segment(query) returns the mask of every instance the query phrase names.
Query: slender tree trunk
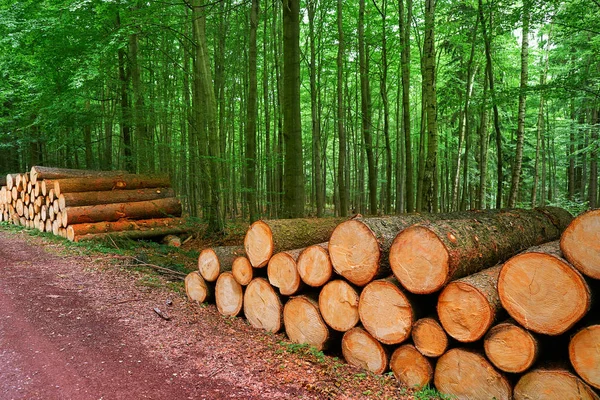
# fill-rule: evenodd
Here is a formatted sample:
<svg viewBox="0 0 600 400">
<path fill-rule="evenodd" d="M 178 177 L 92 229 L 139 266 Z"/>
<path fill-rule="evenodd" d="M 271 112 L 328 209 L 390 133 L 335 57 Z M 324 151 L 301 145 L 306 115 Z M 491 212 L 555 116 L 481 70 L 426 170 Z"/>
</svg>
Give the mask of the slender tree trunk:
<svg viewBox="0 0 600 400">
<path fill-rule="evenodd" d="M 246 190 L 248 203 L 250 223 L 254 222 L 258 217 L 256 199 L 257 186 L 256 177 L 256 141 L 257 119 L 257 51 L 256 37 L 258 22 L 259 4 L 259 0 L 252 0 L 250 11 L 249 60 L 249 81 L 247 111 L 246 139 L 245 148 L 246 152 L 245 156 L 246 164 Z"/>
<path fill-rule="evenodd" d="M 590 177 L 588 190 L 589 196 L 589 208 L 594 209 L 598 206 L 597 202 L 598 198 L 598 167 L 597 163 L 598 159 L 598 143 L 599 133 L 598 135 L 599 111 L 598 107 L 595 103 L 592 107 L 591 132 L 591 146 L 592 148 L 590 154 Z"/>
<path fill-rule="evenodd" d="M 338 40 L 337 65 L 337 124 L 339 147 L 338 169 L 337 173 L 339 200 L 340 198 L 339 216 L 347 216 L 349 208 L 349 197 L 348 182 L 346 178 L 347 162 L 347 143 L 344 119 L 344 97 L 343 99 L 345 45 L 343 27 L 343 5 L 342 0 L 337 0 L 337 18 Z"/>
<path fill-rule="evenodd" d="M 548 55 L 546 54 L 545 66 L 544 67 L 540 74 L 540 102 L 537 123 L 537 129 L 536 152 L 534 171 L 534 178 L 531 197 L 531 206 L 535 207 L 539 205 L 543 207 L 543 204 L 538 204 L 538 196 L 537 198 L 540 157 L 545 158 L 545 154 L 539 154 L 543 143 L 545 142 L 544 135 L 545 122 L 544 117 L 544 105 L 545 101 L 544 96 L 544 87 L 546 83 L 546 77 L 548 69 Z M 544 171 L 542 172 L 543 178 L 542 180 L 541 203 L 544 203 L 545 169 L 545 163 L 543 166 Z"/>
<path fill-rule="evenodd" d="M 265 139 L 265 156 L 266 164 L 265 168 L 266 182 L 266 213 L 269 218 L 272 216 L 273 204 L 273 159 L 271 139 L 271 121 L 269 89 L 269 77 L 268 56 L 269 54 L 267 45 L 268 39 L 267 13 L 264 13 L 263 20 L 263 54 L 262 77 L 263 98 Z"/>
<path fill-rule="evenodd" d="M 406 198 L 406 211 L 410 213 L 414 211 L 414 187 L 413 178 L 414 174 L 413 163 L 411 139 L 410 106 L 410 26 L 412 18 L 412 0 L 407 0 L 406 5 L 406 18 L 404 15 L 404 0 L 398 0 L 399 10 L 400 41 L 401 53 L 402 87 L 402 105 L 403 115 L 402 119 L 404 134 L 405 160 Z"/>
<path fill-rule="evenodd" d="M 138 146 L 137 157 L 138 164 L 137 169 L 141 172 L 154 172 L 153 145 L 149 136 L 149 131 L 146 123 L 145 112 L 144 98 L 141 80 L 141 72 L 138 60 L 138 34 L 131 34 L 129 37 L 129 53 L 128 57 L 131 74 L 132 86 L 134 101 L 134 120 Z"/>
<path fill-rule="evenodd" d="M 382 49 L 380 90 L 383 106 L 383 129 L 385 141 L 386 161 L 385 188 L 385 197 L 382 198 L 384 214 L 388 215 L 391 213 L 392 197 L 392 155 L 389 125 L 390 116 L 388 95 L 387 78 L 388 72 L 387 49 L 387 29 L 386 25 L 387 7 L 387 0 L 383 0 L 382 7 L 380 11 L 382 22 Z"/>
<path fill-rule="evenodd" d="M 478 206 L 482 210 L 486 208 L 487 169 L 488 147 L 488 141 L 489 139 L 487 127 L 488 121 L 487 105 L 488 83 L 488 76 L 486 71 L 484 79 L 483 97 L 481 107 L 481 112 L 479 132 L 480 149 L 479 158 L 479 202 Z"/>
<path fill-rule="evenodd" d="M 92 137 L 91 120 L 91 116 L 89 116 L 90 110 L 90 100 L 86 98 L 85 105 L 85 113 L 87 116 L 83 129 L 84 136 L 85 152 L 86 165 L 86 169 L 93 169 Z M 33 155 L 37 155 L 39 153 L 36 151 L 32 151 L 31 153 L 33 157 Z M 31 142 L 35 144 L 37 148 L 37 142 Z M 32 163 L 32 166 L 37 164 Z"/>
<path fill-rule="evenodd" d="M 129 75 L 126 71 L 126 56 L 124 48 L 119 48 L 118 53 L 118 63 L 120 87 L 120 95 L 121 117 L 120 121 L 123 144 L 124 169 L 130 172 L 135 172 L 133 156 L 130 125 L 131 123 L 131 114 L 128 97 L 128 85 Z M 120 27 L 120 16 L 117 12 L 117 27 Z"/>
</svg>

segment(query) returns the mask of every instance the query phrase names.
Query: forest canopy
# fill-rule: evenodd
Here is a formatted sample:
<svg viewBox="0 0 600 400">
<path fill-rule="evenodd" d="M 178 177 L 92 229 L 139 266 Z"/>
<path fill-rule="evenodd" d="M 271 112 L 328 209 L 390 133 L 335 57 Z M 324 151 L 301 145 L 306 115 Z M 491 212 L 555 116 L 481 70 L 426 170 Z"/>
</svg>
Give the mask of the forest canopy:
<svg viewBox="0 0 600 400">
<path fill-rule="evenodd" d="M 0 174 L 24 171 L 35 165 L 169 174 L 188 214 L 206 219 L 214 231 L 222 230 L 226 220 L 328 215 L 379 214 L 560 204 L 574 211 L 598 207 L 598 140 L 600 100 L 600 2 L 596 0 L 463 0 L 361 0 L 357 2 L 337 0 L 168 0 L 0 0 Z"/>
</svg>

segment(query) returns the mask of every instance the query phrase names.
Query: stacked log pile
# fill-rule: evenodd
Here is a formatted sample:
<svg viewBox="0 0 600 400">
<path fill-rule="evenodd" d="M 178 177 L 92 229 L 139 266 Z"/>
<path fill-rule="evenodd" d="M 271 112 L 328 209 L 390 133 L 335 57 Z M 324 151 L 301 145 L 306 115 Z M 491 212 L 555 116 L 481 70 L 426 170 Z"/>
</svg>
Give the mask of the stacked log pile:
<svg viewBox="0 0 600 400">
<path fill-rule="evenodd" d="M 331 219 L 260 221 L 250 226 L 243 248 L 235 247 L 206 250 L 199 256 L 199 270 L 189 275 L 188 295 L 190 300 L 204 302 L 213 294 L 219 311 L 226 315 L 244 314 L 251 326 L 272 332 L 285 331 L 290 340 L 323 349 L 340 350 L 347 362 L 377 374 L 391 370 L 401 384 L 411 387 L 433 384 L 442 392 L 460 399 L 600 399 L 596 390 L 600 389 L 600 324 L 592 301 L 600 292 L 600 210 L 587 212 L 574 219 L 568 212 L 559 208 L 476 211 L 434 215 L 420 214 L 339 221 Z"/>
<path fill-rule="evenodd" d="M 185 233 L 187 229 L 181 216 L 181 204 L 175 196 L 167 175 L 150 175 L 130 174 L 123 171 L 102 171 L 80 170 L 34 166 L 29 173 L 17 174 L 8 174 L 4 181 L 0 181 L 0 221 L 7 221 L 14 224 L 61 236 L 73 241 L 80 241 L 105 238 L 108 234 L 114 238 L 125 238 L 136 239 Z"/>
</svg>

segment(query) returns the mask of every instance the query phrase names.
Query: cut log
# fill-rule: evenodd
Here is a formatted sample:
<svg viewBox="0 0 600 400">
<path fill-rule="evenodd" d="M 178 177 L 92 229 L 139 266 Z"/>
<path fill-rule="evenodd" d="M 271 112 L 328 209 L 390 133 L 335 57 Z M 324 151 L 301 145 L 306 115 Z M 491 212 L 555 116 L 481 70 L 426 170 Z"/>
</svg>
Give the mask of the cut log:
<svg viewBox="0 0 600 400">
<path fill-rule="evenodd" d="M 538 368 L 522 376 L 514 388 L 514 400 L 563 400 L 567 399 L 586 400 L 598 400 L 600 397 L 587 385 L 575 375 L 565 369 L 556 368 L 546 369 Z"/>
<path fill-rule="evenodd" d="M 40 166 L 33 166 L 29 173 L 31 182 L 34 184 L 41 179 L 55 179 L 62 178 L 81 177 L 104 176 L 118 176 L 127 174 L 127 171 L 101 171 L 89 170 L 73 169 L 59 168 Z"/>
<path fill-rule="evenodd" d="M 590 385 L 600 390 L 600 325 L 592 325 L 582 329 L 571 338 L 569 345 L 569 356 L 572 366 L 581 378 Z"/>
<path fill-rule="evenodd" d="M 358 323 L 359 319 L 358 307 L 359 305 L 359 295 L 355 289 L 347 282 L 343 280 L 333 280 L 326 284 L 322 289 L 319 295 L 319 308 L 324 319 L 327 324 L 336 331 L 345 332 L 351 329 Z"/>
<path fill-rule="evenodd" d="M 12 190 L 15 185 L 16 179 L 19 174 L 7 174 L 6 177 L 6 183 L 7 189 L 8 191 L 12 191 Z"/>
<path fill-rule="evenodd" d="M 68 178 L 52 180 L 46 180 L 46 185 L 51 184 L 56 196 L 67 193 L 116 190 L 152 188 L 165 188 L 171 186 L 170 180 L 167 175 L 151 175 L 129 174 L 112 177 L 95 177 L 73 178 Z"/>
<path fill-rule="evenodd" d="M 59 210 L 62 211 L 67 207 L 74 207 L 95 205 L 102 204 L 125 203 L 161 199 L 175 197 L 173 189 L 169 188 L 145 188 L 147 189 L 123 190 L 97 191 L 87 192 L 61 193 L 58 197 L 58 202 Z"/>
<path fill-rule="evenodd" d="M 244 245 L 249 259 L 254 268 L 258 268 L 266 266 L 270 258 L 275 254 L 283 251 L 302 248 L 327 241 L 336 226 L 346 218 L 320 218 L 318 219 L 292 219 L 260 221 L 254 222 L 249 228 L 244 239 Z"/>
<path fill-rule="evenodd" d="M 138 240 L 160 238 L 172 234 L 180 234 L 182 228 L 176 227 L 172 228 L 154 228 L 146 229 L 146 228 L 134 230 L 110 232 L 106 233 L 88 234 L 74 237 L 74 242 L 99 241 L 109 242 L 116 240 Z M 64 230 L 64 237 L 69 239 L 69 235 L 68 228 L 59 228 Z"/>
<path fill-rule="evenodd" d="M 343 336 L 342 341 L 342 352 L 345 359 L 349 364 L 353 365 L 372 372 L 376 374 L 381 374 L 386 371 L 388 364 L 388 356 L 383 346 L 371 335 L 365 330 L 359 327 L 355 327 L 346 332 Z"/>
<path fill-rule="evenodd" d="M 433 366 L 431 361 L 425 357 L 411 344 L 399 346 L 393 353 L 390 360 L 390 368 L 397 380 L 402 384 L 410 388 L 417 387 L 422 387 L 430 384 L 433 379 Z"/>
<path fill-rule="evenodd" d="M 292 342 L 303 344 L 307 344 L 314 347 L 319 350 L 326 349 L 330 338 L 330 333 L 329 328 L 321 316 L 317 302 L 309 296 L 301 295 L 290 299 L 285 303 L 283 316 L 286 334 Z"/>
<path fill-rule="evenodd" d="M 248 259 L 244 255 L 236 258 L 233 262 L 231 271 L 234 277 L 239 284 L 243 286 L 247 286 L 253 278 L 253 269 Z"/>
<path fill-rule="evenodd" d="M 441 323 L 447 333 L 456 340 L 463 342 L 473 342 L 482 338 L 496 320 L 497 313 L 502 310 L 497 288 L 498 278 L 502 264 L 449 283 L 443 290 L 438 299 L 437 311 Z"/>
<path fill-rule="evenodd" d="M 180 234 L 187 232 L 190 228 L 185 219 L 181 218 L 157 218 L 146 220 L 121 220 L 113 222 L 104 222 L 77 224 L 68 225 L 67 228 L 68 239 L 72 241 L 76 241 L 76 239 L 88 234 L 94 234 L 115 232 L 124 231 L 156 231 L 156 236 L 160 236 Z M 42 208 L 42 220 L 44 216 L 45 205 Z"/>
<path fill-rule="evenodd" d="M 405 340 L 410 336 L 412 325 L 414 321 L 414 313 L 410 302 L 401 289 L 400 285 L 396 279 L 392 277 L 387 279 L 377 280 L 370 283 L 364 287 L 360 296 L 359 305 L 359 315 L 363 326 L 371 335 L 384 344 L 399 344 Z"/>
<path fill-rule="evenodd" d="M 187 296 L 190 301 L 199 303 L 203 303 L 210 297 L 211 293 L 210 287 L 206 283 L 197 271 L 193 271 L 186 276 L 184 283 Z"/>
<path fill-rule="evenodd" d="M 297 260 L 297 268 L 299 276 L 303 282 L 312 287 L 320 287 L 326 284 L 332 276 L 332 266 L 327 249 L 328 243 L 321 243 L 321 244 L 310 246 L 303 250 Z"/>
<path fill-rule="evenodd" d="M 242 309 L 243 301 L 243 293 L 242 286 L 238 283 L 236 281 L 231 272 L 225 272 L 220 274 L 216 282 L 215 289 L 215 299 L 217 308 L 220 314 L 227 316 L 237 316 Z"/>
<path fill-rule="evenodd" d="M 581 274 L 565 260 L 561 258 L 559 243 L 555 241 L 529 250 L 512 258 L 505 263 L 500 273 L 498 284 L 498 292 L 503 306 L 512 318 L 524 327 L 534 332 L 550 335 L 559 335 L 566 332 L 588 312 L 590 308 L 591 296 L 589 287 Z"/>
<path fill-rule="evenodd" d="M 169 234 L 162 239 L 162 243 L 168 246 L 177 248 L 181 247 L 182 243 L 181 238 L 175 235 L 171 234 Z"/>
<path fill-rule="evenodd" d="M 269 281 L 274 287 L 278 288 L 281 294 L 287 296 L 297 293 L 301 287 L 302 282 L 299 275 L 296 262 L 300 254 L 305 249 L 296 249 L 275 254 L 268 262 L 267 273 Z"/>
<path fill-rule="evenodd" d="M 243 301 L 244 313 L 251 326 L 274 333 L 278 332 L 281 329 L 283 321 L 283 307 L 279 295 L 266 279 L 262 278 L 254 278 L 247 287 L 245 292 Z"/>
<path fill-rule="evenodd" d="M 149 201 L 126 203 L 120 203 L 101 205 L 66 208 L 63 212 L 63 225 L 99 222 L 107 222 L 116 221 L 123 218 L 136 219 L 162 218 L 175 216 L 178 217 L 181 215 L 181 204 L 177 198 L 168 198 Z"/>
<path fill-rule="evenodd" d="M 450 350 L 440 357 L 436 365 L 434 377 L 435 386 L 441 392 L 459 399 L 477 400 L 508 399 L 512 399 L 512 389 L 507 379 L 492 366 L 480 353 L 464 349 L 456 348 Z"/>
<path fill-rule="evenodd" d="M 581 215 L 574 219 L 564 232 L 561 238 L 560 246 L 565 258 L 576 268 L 582 273 L 587 276 L 596 279 L 600 279 L 600 210 L 592 210 Z"/>
<path fill-rule="evenodd" d="M 539 349 L 538 339 L 530 332 L 513 322 L 503 322 L 492 327 L 485 337 L 484 342 L 484 347 L 487 358 L 491 361 L 494 366 L 503 371 L 511 373 L 522 373 L 529 369 L 537 360 Z"/>
<path fill-rule="evenodd" d="M 207 282 L 215 282 L 222 272 L 231 271 L 233 261 L 238 257 L 244 255 L 244 248 L 241 246 L 224 246 L 205 249 L 200 253 L 198 260 L 198 268 L 200 273 Z"/>
<path fill-rule="evenodd" d="M 428 223 L 421 223 L 404 230 L 396 237 L 390 250 L 390 263 L 394 274 L 406 289 L 413 293 L 424 294 L 436 292 L 445 286 L 449 281 L 473 274 L 507 259 L 513 255 L 530 247 L 558 239 L 566 226 L 555 226 L 556 221 L 568 225 L 570 213 L 558 208 L 550 208 L 543 211 L 515 209 L 476 214 L 476 217 L 451 220 L 440 220 Z"/>
<path fill-rule="evenodd" d="M 417 320 L 413 325 L 411 335 L 415 348 L 422 354 L 427 357 L 439 357 L 446 352 L 449 343 L 448 336 L 438 321 L 433 318 L 428 317 Z"/>
</svg>

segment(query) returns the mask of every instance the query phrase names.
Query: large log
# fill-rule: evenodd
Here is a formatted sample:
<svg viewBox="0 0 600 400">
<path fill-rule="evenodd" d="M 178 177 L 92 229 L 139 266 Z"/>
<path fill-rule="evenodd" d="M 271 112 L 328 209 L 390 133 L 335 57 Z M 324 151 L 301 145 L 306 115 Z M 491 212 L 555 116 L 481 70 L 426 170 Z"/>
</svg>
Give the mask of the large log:
<svg viewBox="0 0 600 400">
<path fill-rule="evenodd" d="M 590 385 L 600 390 L 600 325 L 591 325 L 582 329 L 571 338 L 569 345 L 569 356 L 572 366 L 581 378 Z"/>
<path fill-rule="evenodd" d="M 420 353 L 412 344 L 406 344 L 397 348 L 393 353 L 390 360 L 390 368 L 397 380 L 405 386 L 410 388 L 417 387 L 422 387 L 430 384 L 433 378 L 433 366 L 431 361 Z"/>
<path fill-rule="evenodd" d="M 561 238 L 560 246 L 564 256 L 570 263 L 582 273 L 587 276 L 596 279 L 600 279 L 600 209 L 596 209 L 585 213 L 574 219 L 564 232 Z"/>
<path fill-rule="evenodd" d="M 329 328 L 321 316 L 318 304 L 315 300 L 308 296 L 304 295 L 300 295 L 292 298 L 285 303 L 283 314 L 284 324 L 286 333 L 290 340 L 295 343 L 311 345 L 319 350 L 325 349 L 328 345 L 330 334 Z"/>
<path fill-rule="evenodd" d="M 530 332 L 513 322 L 508 321 L 496 325 L 489 330 L 484 339 L 484 344 L 485 354 L 495 367 L 505 372 L 514 373 L 522 373 L 529 369 L 536 361 L 539 353 L 539 346 L 538 339 Z"/>
<path fill-rule="evenodd" d="M 327 324 L 336 331 L 345 332 L 351 329 L 358 323 L 359 319 L 358 307 L 359 305 L 359 295 L 356 289 L 352 287 L 349 283 L 343 280 L 333 280 L 326 284 L 321 290 L 319 297 L 319 308 L 324 319 Z"/>
<path fill-rule="evenodd" d="M 8 191 L 12 191 L 12 190 L 15 185 L 16 179 L 19 174 L 7 174 L 6 177 L 6 183 L 7 189 Z"/>
<path fill-rule="evenodd" d="M 470 275 L 503 261 L 515 254 L 530 247 L 558 239 L 572 217 L 567 211 L 557 208 L 527 210 L 515 209 L 476 214 L 476 216 L 463 219 L 445 220 L 418 224 L 406 229 L 397 235 L 390 250 L 390 262 L 393 273 L 406 289 L 414 293 L 423 294 L 433 293 L 441 289 L 451 280 Z"/>
<path fill-rule="evenodd" d="M 414 319 L 414 313 L 410 301 L 403 292 L 397 280 L 392 277 L 387 279 L 377 280 L 370 283 L 364 287 L 360 296 L 359 305 L 359 315 L 363 326 L 371 335 L 384 344 L 399 344 L 409 337 Z"/>
<path fill-rule="evenodd" d="M 529 250 L 512 258 L 505 263 L 501 270 L 498 282 L 498 292 L 502 304 L 511 317 L 524 327 L 535 332 L 550 335 L 559 335 L 567 331 L 589 311 L 591 300 L 590 289 L 582 275 L 565 260 L 561 256 L 558 240 Z"/>
<path fill-rule="evenodd" d="M 449 283 L 439 295 L 437 308 L 439 319 L 447 333 L 456 340 L 463 342 L 473 342 L 482 338 L 496 320 L 497 313 L 502 310 L 497 288 L 498 278 L 502 265 L 498 265 Z"/>
<path fill-rule="evenodd" d="M 238 257 L 244 255 L 244 248 L 241 246 L 223 246 L 219 247 L 209 248 L 202 250 L 198 258 L 198 269 L 203 278 L 209 282 L 215 282 L 222 272 L 231 271 L 233 262 Z"/>
<path fill-rule="evenodd" d="M 219 313 L 225 316 L 237 316 L 242 309 L 243 299 L 243 291 L 242 286 L 238 283 L 230 272 L 225 272 L 220 274 L 216 282 L 215 289 L 215 301 Z"/>
<path fill-rule="evenodd" d="M 173 228 L 156 228 L 120 231 L 92 234 L 87 234 L 79 236 L 75 236 L 73 240 L 75 242 L 96 241 L 105 242 L 109 242 L 116 240 L 138 240 L 159 238 L 170 235 L 183 233 L 179 227 Z M 53 232 L 58 232 L 62 233 L 64 238 L 68 239 L 69 235 L 68 228 L 60 227 L 57 220 L 50 223 L 52 224 L 56 223 L 56 229 L 53 225 Z"/>
<path fill-rule="evenodd" d="M 600 397 L 587 385 L 575 375 L 565 369 L 559 368 L 538 368 L 522 376 L 514 388 L 514 400 L 563 400 L 567 399 L 586 400 L 598 400 Z"/>
<path fill-rule="evenodd" d="M 33 166 L 30 171 L 30 178 L 32 183 L 35 184 L 38 180 L 45 179 L 56 179 L 63 178 L 82 177 L 105 176 L 121 176 L 128 173 L 125 171 L 103 171 L 87 170 L 75 169 L 59 168 L 40 166 Z"/>
<path fill-rule="evenodd" d="M 243 256 L 241 256 L 234 259 L 232 266 L 231 271 L 235 279 L 239 284 L 243 286 L 247 286 L 252 280 L 254 275 L 253 273 L 253 269 L 248 259 Z"/>
<path fill-rule="evenodd" d="M 278 332 L 281 329 L 283 320 L 283 307 L 279 295 L 266 279 L 262 278 L 255 278 L 248 285 L 244 294 L 243 306 L 245 315 L 248 321 L 253 327 L 265 330 L 274 333 Z"/>
<path fill-rule="evenodd" d="M 76 207 L 102 204 L 123 203 L 152 200 L 175 197 L 173 189 L 169 188 L 145 188 L 147 189 L 124 190 L 99 191 L 68 193 L 61 193 L 58 197 L 59 210 L 62 211 L 67 207 Z"/>
<path fill-rule="evenodd" d="M 287 296 L 295 294 L 300 290 L 302 283 L 297 267 L 296 262 L 300 254 L 305 249 L 297 249 L 293 250 L 280 252 L 271 257 L 268 263 L 267 269 L 267 273 L 269 281 L 274 287 L 278 288 L 281 294 Z"/>
<path fill-rule="evenodd" d="M 212 293 L 210 288 L 203 279 L 197 271 L 193 271 L 187 275 L 184 281 L 186 293 L 189 300 L 195 302 L 199 303 L 203 303 L 210 297 Z"/>
<path fill-rule="evenodd" d="M 427 357 L 439 357 L 446 352 L 449 344 L 448 336 L 438 321 L 433 318 L 428 317 L 417 320 L 413 325 L 411 335 L 415 348 L 422 354 Z"/>
<path fill-rule="evenodd" d="M 342 352 L 345 359 L 349 364 L 359 367 L 377 374 L 382 374 L 388 368 L 388 356 L 386 351 L 380 342 L 379 342 L 365 330 L 359 327 L 355 327 L 346 332 L 343 336 L 342 341 Z"/>
<path fill-rule="evenodd" d="M 297 270 L 300 277 L 303 282 L 312 287 L 320 287 L 326 284 L 332 276 L 332 265 L 328 254 L 327 247 L 328 243 L 322 243 L 320 244 L 310 246 L 303 250 L 299 256 L 296 263 Z"/>
<path fill-rule="evenodd" d="M 346 218 L 319 218 L 317 219 L 296 219 L 274 220 L 262 220 L 254 222 L 249 228 L 244 239 L 244 246 L 249 259 L 254 268 L 258 268 L 266 266 L 269 260 L 273 255 L 282 251 L 303 248 L 312 245 L 328 241 L 335 227 Z"/>
<path fill-rule="evenodd" d="M 120 203 L 101 205 L 66 208 L 62 213 L 63 218 L 62 225 L 67 226 L 73 224 L 116 221 L 123 218 L 138 219 L 163 218 L 181 215 L 182 209 L 181 204 L 177 198 L 168 198 L 148 201 L 125 203 Z"/>
<path fill-rule="evenodd" d="M 74 241 L 79 237 L 90 234 L 106 233 L 124 231 L 144 231 L 153 230 L 157 232 L 156 236 L 185 233 L 189 230 L 189 226 L 184 218 L 158 218 L 146 220 L 122 220 L 111 222 L 103 222 L 76 224 L 67 225 L 67 237 L 70 241 Z M 46 206 L 41 206 L 41 217 L 45 222 L 47 215 Z"/>
<path fill-rule="evenodd" d="M 170 187 L 171 185 L 168 175 L 151 175 L 129 174 L 113 177 L 95 177 L 73 178 L 68 178 L 52 180 L 45 180 L 47 186 L 50 184 L 53 189 L 56 196 L 66 193 L 97 191 L 101 191 L 133 189 L 154 188 L 160 187 L 161 188 Z"/>
<path fill-rule="evenodd" d="M 450 350 L 440 357 L 436 365 L 434 376 L 434 382 L 437 389 L 441 392 L 459 400 L 464 399 L 473 400 L 512 399 L 512 389 L 507 379 L 488 362 L 483 355 L 473 351 L 459 348 Z"/>
</svg>

